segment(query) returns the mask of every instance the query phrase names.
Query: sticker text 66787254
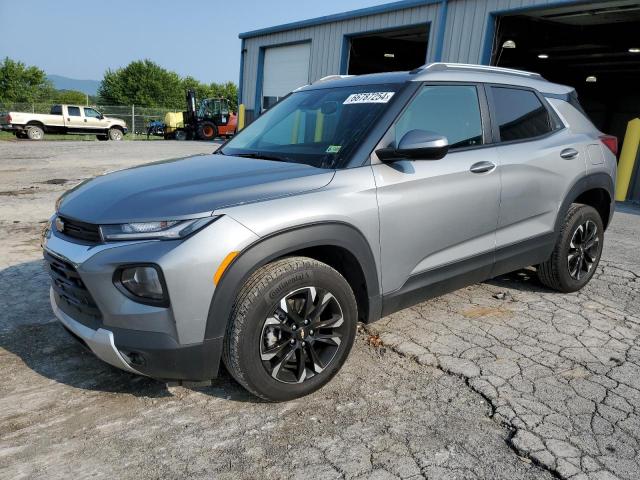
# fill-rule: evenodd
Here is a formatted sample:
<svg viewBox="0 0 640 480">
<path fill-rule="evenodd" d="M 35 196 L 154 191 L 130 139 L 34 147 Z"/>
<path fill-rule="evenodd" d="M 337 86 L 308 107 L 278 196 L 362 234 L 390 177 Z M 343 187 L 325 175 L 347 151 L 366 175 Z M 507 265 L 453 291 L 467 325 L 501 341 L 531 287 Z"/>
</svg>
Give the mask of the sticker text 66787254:
<svg viewBox="0 0 640 480">
<path fill-rule="evenodd" d="M 365 92 L 361 93 L 356 93 L 349 95 L 343 103 L 345 105 L 353 104 L 374 103 L 387 103 L 393 96 L 395 92 Z"/>
</svg>

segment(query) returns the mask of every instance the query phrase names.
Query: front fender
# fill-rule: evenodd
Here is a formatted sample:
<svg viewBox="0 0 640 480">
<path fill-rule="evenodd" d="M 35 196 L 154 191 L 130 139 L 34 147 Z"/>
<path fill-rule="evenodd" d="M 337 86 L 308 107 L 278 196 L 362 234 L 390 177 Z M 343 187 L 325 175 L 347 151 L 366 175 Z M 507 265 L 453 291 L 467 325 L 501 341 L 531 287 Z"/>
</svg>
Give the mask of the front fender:
<svg viewBox="0 0 640 480">
<path fill-rule="evenodd" d="M 377 320 L 381 313 L 380 291 L 375 259 L 370 246 L 362 233 L 351 225 L 339 222 L 325 222 L 305 225 L 277 232 L 261 238 L 243 250 L 225 272 L 215 290 L 211 303 L 207 320 L 205 339 L 222 337 L 226 331 L 236 296 L 252 272 L 275 259 L 306 248 L 321 246 L 333 246 L 342 248 L 350 252 L 359 263 L 364 274 L 369 300 L 369 321 Z"/>
</svg>

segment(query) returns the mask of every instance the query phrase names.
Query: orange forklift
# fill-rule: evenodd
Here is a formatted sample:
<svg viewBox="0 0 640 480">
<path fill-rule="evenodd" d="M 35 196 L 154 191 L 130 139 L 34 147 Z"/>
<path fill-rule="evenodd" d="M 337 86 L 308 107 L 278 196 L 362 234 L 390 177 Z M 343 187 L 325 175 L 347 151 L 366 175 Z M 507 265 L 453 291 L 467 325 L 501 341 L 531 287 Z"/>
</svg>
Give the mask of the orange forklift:
<svg viewBox="0 0 640 480">
<path fill-rule="evenodd" d="M 212 140 L 219 136 L 227 138 L 235 134 L 237 123 L 237 115 L 229 109 L 228 99 L 222 98 L 212 98 L 204 99 L 197 103 L 195 91 L 188 90 L 186 96 L 187 110 L 183 112 L 170 112 L 165 115 L 164 139 L 187 140 L 197 139 L 202 140 Z"/>
</svg>

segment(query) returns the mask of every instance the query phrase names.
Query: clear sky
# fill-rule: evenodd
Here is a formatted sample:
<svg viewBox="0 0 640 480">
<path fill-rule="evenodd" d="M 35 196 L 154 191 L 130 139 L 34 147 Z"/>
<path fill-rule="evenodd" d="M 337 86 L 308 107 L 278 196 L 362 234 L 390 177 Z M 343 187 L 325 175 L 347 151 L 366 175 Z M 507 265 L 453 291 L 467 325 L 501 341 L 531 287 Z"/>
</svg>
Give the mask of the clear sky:
<svg viewBox="0 0 640 480">
<path fill-rule="evenodd" d="M 0 58 L 7 56 L 41 68 L 49 74 L 56 74 L 78 79 L 101 80 L 105 69 L 122 67 L 133 60 L 148 58 L 184 76 L 189 75 L 206 82 L 238 81 L 240 50 L 239 33 L 256 29 L 389 2 L 384 0 L 208 0 L 128 0 L 0 0 Z"/>
</svg>

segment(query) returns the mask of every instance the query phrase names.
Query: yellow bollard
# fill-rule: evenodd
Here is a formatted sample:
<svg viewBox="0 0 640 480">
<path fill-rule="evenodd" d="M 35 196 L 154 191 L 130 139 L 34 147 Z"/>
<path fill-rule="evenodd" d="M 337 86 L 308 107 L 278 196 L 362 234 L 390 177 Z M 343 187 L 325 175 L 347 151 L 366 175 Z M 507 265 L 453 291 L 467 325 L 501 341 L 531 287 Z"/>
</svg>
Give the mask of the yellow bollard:
<svg viewBox="0 0 640 480">
<path fill-rule="evenodd" d="M 240 131 L 244 128 L 245 124 L 245 106 L 244 104 L 240 104 L 238 110 L 237 129 L 238 133 Z"/>
<path fill-rule="evenodd" d="M 636 159 L 638 155 L 638 151 L 640 144 L 640 118 L 635 118 L 628 122 L 622 150 L 618 164 L 618 169 L 616 183 L 616 193 L 615 197 L 616 201 L 625 201 L 627 198 L 628 190 L 630 185 Z"/>
<path fill-rule="evenodd" d="M 317 110 L 316 121 L 316 125 L 314 137 L 314 142 L 321 142 L 322 140 L 323 131 L 324 115 L 321 110 Z"/>
<path fill-rule="evenodd" d="M 298 139 L 301 120 L 301 112 L 299 109 L 295 114 L 294 121 L 291 138 L 291 144 L 296 144 L 298 143 Z"/>
</svg>

